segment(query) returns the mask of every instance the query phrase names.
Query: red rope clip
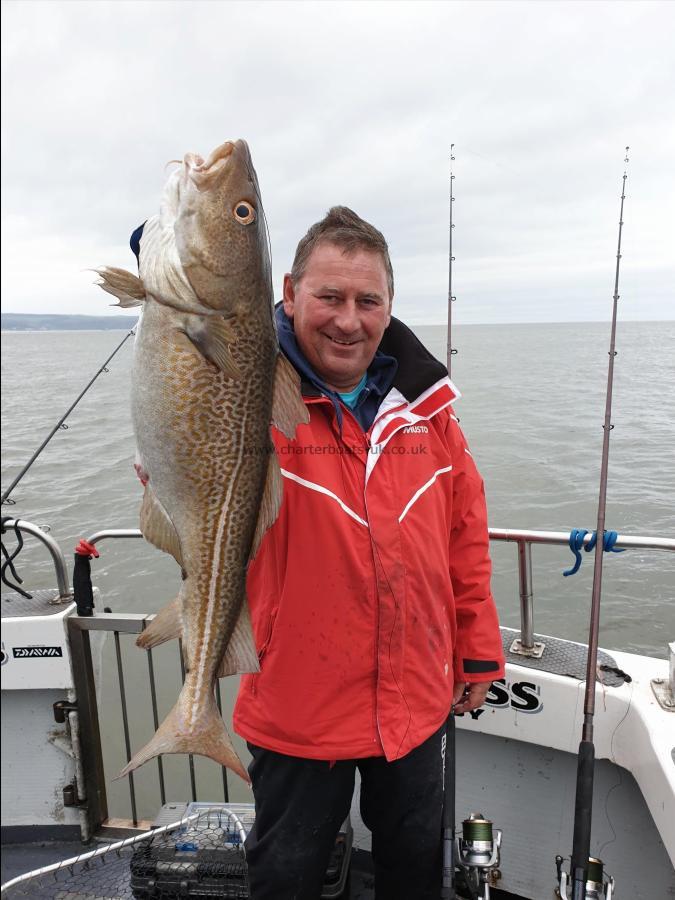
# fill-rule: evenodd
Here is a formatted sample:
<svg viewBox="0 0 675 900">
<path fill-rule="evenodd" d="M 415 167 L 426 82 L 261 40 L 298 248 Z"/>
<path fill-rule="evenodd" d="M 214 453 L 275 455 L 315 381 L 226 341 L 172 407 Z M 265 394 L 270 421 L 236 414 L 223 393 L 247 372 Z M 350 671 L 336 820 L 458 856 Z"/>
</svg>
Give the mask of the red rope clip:
<svg viewBox="0 0 675 900">
<path fill-rule="evenodd" d="M 100 555 L 94 544 L 89 542 L 82 538 L 75 549 L 75 553 L 82 556 L 98 558 Z"/>
</svg>

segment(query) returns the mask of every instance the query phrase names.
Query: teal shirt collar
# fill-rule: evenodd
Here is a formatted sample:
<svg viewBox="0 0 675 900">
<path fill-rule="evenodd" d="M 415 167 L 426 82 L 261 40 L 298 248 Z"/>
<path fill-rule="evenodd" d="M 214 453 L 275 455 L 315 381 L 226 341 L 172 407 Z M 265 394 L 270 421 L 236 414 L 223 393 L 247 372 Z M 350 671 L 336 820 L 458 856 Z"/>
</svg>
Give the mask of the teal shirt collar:
<svg viewBox="0 0 675 900">
<path fill-rule="evenodd" d="M 352 410 L 356 407 L 360 395 L 367 382 L 367 373 L 365 373 L 356 387 L 351 391 L 346 393 L 338 392 L 342 402 Z"/>
</svg>

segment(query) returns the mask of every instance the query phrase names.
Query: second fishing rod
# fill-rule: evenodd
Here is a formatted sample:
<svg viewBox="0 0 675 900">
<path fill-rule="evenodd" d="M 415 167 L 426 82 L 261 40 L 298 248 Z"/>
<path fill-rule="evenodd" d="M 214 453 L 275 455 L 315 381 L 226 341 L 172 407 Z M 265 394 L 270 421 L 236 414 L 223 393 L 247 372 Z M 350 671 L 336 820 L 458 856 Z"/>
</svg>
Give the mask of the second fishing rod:
<svg viewBox="0 0 675 900">
<path fill-rule="evenodd" d="M 2 494 L 1 501 L 2 505 L 14 503 L 10 498 L 13 491 L 29 470 L 59 429 L 67 428 L 65 421 L 84 397 L 100 375 L 108 371 L 107 366 L 129 338 L 136 334 L 136 327 L 133 327 L 101 365 L 77 397 L 53 427 L 9 486 Z"/>
<path fill-rule="evenodd" d="M 610 434 L 613 427 L 611 420 L 617 321 L 623 218 L 627 172 L 625 167 L 622 180 L 622 184 L 611 325 L 600 479 L 595 552 L 584 704 L 584 715 L 582 735 L 578 751 L 573 843 L 569 880 L 562 868 L 562 857 L 556 857 L 560 896 L 566 900 L 568 882 L 572 888 L 571 900 L 585 900 L 590 891 L 593 897 L 600 896 L 610 900 L 614 882 L 604 874 L 602 860 L 590 857 L 594 774 L 595 763 L 594 724 L 598 642 L 602 585 L 602 577 Z M 625 166 L 629 163 L 628 150 L 626 146 Z"/>
</svg>

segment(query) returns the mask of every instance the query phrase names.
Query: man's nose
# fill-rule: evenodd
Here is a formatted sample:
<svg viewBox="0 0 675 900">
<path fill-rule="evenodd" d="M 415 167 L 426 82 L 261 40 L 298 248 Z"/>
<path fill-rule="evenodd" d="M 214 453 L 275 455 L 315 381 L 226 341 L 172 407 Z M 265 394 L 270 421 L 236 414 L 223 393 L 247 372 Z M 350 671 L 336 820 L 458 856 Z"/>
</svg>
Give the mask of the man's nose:
<svg viewBox="0 0 675 900">
<path fill-rule="evenodd" d="M 360 323 L 356 301 L 345 300 L 339 307 L 334 321 L 337 328 L 345 334 L 351 334 L 357 331 L 360 327 Z"/>
</svg>

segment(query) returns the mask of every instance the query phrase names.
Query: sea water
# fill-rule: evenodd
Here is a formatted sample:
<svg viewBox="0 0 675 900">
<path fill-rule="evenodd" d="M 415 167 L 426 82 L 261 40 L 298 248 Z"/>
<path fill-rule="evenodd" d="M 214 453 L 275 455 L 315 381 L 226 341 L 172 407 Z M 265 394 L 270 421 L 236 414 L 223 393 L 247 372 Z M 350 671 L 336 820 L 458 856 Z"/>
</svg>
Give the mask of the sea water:
<svg viewBox="0 0 675 900">
<path fill-rule="evenodd" d="M 451 377 L 462 394 L 454 408 L 485 482 L 490 526 L 568 532 L 573 528 L 596 528 L 610 326 L 600 323 L 455 326 Z M 142 489 L 133 469 L 134 447 L 129 398 L 132 343 L 130 339 L 89 391 L 13 493 L 16 504 L 2 512 L 48 526 L 70 561 L 76 541 L 102 529 L 137 528 Z M 675 322 L 619 323 L 610 447 L 606 526 L 623 534 L 675 537 Z M 123 336 L 121 332 L 2 333 L 2 485 L 4 489 Z M 604 556 L 600 646 L 665 657 L 667 642 L 675 639 L 675 553 L 632 550 Z M 140 540 L 104 541 L 91 569 L 105 606 L 117 613 L 155 611 L 176 595 L 181 578 L 174 560 Z M 534 631 L 580 641 L 587 640 L 594 554 L 585 554 L 580 572 L 566 579 L 561 573 L 574 563 L 569 548 L 533 546 Z M 520 627 L 516 544 L 492 543 L 493 587 L 502 625 Z M 105 647 L 101 706 L 116 710 L 102 720 L 106 769 L 113 775 L 125 762 L 113 646 Z M 134 749 L 153 732 L 148 700 L 133 685 L 148 680 L 145 656 L 127 637 L 122 645 Z M 49 555 L 29 537 L 16 565 L 29 589 L 56 586 Z M 159 684 L 160 718 L 167 713 L 181 686 L 175 646 L 155 650 L 155 669 Z M 445 360 L 446 327 L 425 325 L 413 328 L 434 355 Z M 150 764 L 136 775 L 139 805 L 153 804 L 156 769 Z M 127 785 L 119 781 L 108 787 L 111 811 L 126 815 Z M 177 757 L 165 759 L 166 780 L 187 778 L 185 761 Z M 201 784 L 219 783 L 216 765 L 197 759 L 197 774 Z M 229 711 L 236 689 L 236 678 L 222 681 L 224 707 Z M 250 796 L 233 775 L 234 800 Z"/>
</svg>

